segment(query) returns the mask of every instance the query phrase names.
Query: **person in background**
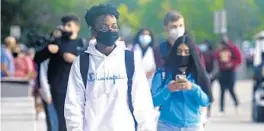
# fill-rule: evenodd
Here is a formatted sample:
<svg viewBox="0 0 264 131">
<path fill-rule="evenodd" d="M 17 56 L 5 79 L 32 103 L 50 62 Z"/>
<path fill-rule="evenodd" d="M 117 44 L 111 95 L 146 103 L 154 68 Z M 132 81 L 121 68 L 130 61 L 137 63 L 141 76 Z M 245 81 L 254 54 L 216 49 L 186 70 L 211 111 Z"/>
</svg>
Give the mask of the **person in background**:
<svg viewBox="0 0 264 131">
<path fill-rule="evenodd" d="M 220 115 L 224 115 L 224 95 L 226 90 L 228 90 L 230 93 L 233 99 L 235 107 L 235 112 L 238 113 L 238 109 L 239 103 L 236 95 L 234 91 L 235 84 L 236 78 L 236 73 L 235 73 L 237 68 L 242 62 L 242 58 L 241 53 L 239 49 L 232 41 L 228 39 L 227 34 L 223 35 L 221 42 L 220 40 L 220 45 L 218 49 L 216 50 L 215 55 L 215 59 L 217 60 L 219 69 L 219 82 L 221 89 L 220 109 Z"/>
<path fill-rule="evenodd" d="M 62 36 L 59 38 L 53 43 L 48 44 L 46 47 L 36 53 L 35 58 L 34 57 L 35 62 L 39 64 L 44 61 L 48 59 L 49 59 L 48 70 L 48 80 L 50 87 L 52 97 L 52 101 L 57 113 L 59 125 L 59 131 L 66 131 L 66 127 L 64 115 L 64 105 L 67 88 L 68 81 L 70 70 L 72 63 L 80 53 L 82 53 L 83 52 L 79 49 L 82 49 L 83 45 L 82 41 L 79 37 L 78 39 L 78 35 L 80 28 L 80 21 L 78 17 L 74 15 L 66 15 L 61 18 L 61 21 L 63 25 Z"/>
<path fill-rule="evenodd" d="M 4 43 L 6 45 L 2 45 L 1 50 L 1 78 L 4 77 L 10 77 L 14 76 L 15 72 L 14 58 L 13 57 L 12 53 L 13 51 L 16 47 L 16 39 L 14 37 L 8 36 L 10 37 L 5 38 Z"/>
<path fill-rule="evenodd" d="M 48 81 L 48 75 L 49 59 L 48 59 L 39 64 L 39 84 L 40 86 L 39 91 L 41 95 L 44 108 L 46 116 L 46 119 L 47 131 L 58 131 L 59 129 L 58 124 L 58 119 L 56 110 L 54 106 L 51 92 L 50 85 Z M 56 27 L 56 28 L 52 30 L 50 34 L 50 38 L 54 41 L 59 41 L 62 35 L 63 26 L 60 25 Z"/>
<path fill-rule="evenodd" d="M 218 69 L 218 67 L 217 62 L 214 56 L 214 51 L 212 45 L 212 43 L 208 40 L 206 40 L 199 46 L 201 51 L 203 54 L 203 55 L 205 62 L 206 71 L 208 75 L 211 82 L 212 84 L 215 79 L 217 79 Z M 212 116 L 211 115 L 211 106 L 213 105 L 208 106 L 207 118 L 208 117 Z"/>
<path fill-rule="evenodd" d="M 165 62 L 172 47 L 177 39 L 178 38 L 181 36 L 185 35 L 189 35 L 186 30 L 185 26 L 184 19 L 183 15 L 179 12 L 175 11 L 171 11 L 167 13 L 166 14 L 164 18 L 164 28 L 166 33 L 167 31 L 168 36 L 167 40 L 161 43 L 161 44 L 154 47 L 154 56 L 157 69 L 158 68 L 162 68 Z M 200 51 L 198 47 L 196 47 L 198 54 L 201 58 L 201 62 L 204 66 L 204 60 Z"/>
<path fill-rule="evenodd" d="M 208 86 L 210 86 L 210 82 L 202 65 L 199 57 L 197 53 L 196 48 L 190 37 L 184 35 L 178 38 L 173 46 L 165 63 L 164 68 L 157 70 L 154 76 L 152 86 L 152 92 L 153 102 L 155 107 L 160 107 L 160 116 L 158 124 L 158 131 L 178 131 L 182 130 L 191 131 L 203 131 L 203 124 L 201 120 L 200 107 L 207 107 L 210 103 L 210 97 L 212 97 L 210 89 Z"/>
<path fill-rule="evenodd" d="M 141 61 L 145 72 L 148 79 L 150 85 L 151 85 L 152 79 L 153 76 L 156 68 L 155 63 L 153 49 L 154 44 L 155 46 L 155 40 L 153 32 L 151 30 L 144 28 L 143 28 L 139 30 L 139 31 L 136 35 L 134 41 L 134 49 L 135 59 Z"/>
<path fill-rule="evenodd" d="M 34 63 L 33 65 L 32 61 L 31 57 L 30 57 L 26 55 L 27 51 L 27 48 L 23 45 L 17 45 L 15 49 L 14 50 L 13 54 L 15 67 L 15 77 L 20 78 L 24 78 L 29 80 L 34 79 L 36 75 L 35 76 L 36 72 L 34 67 Z"/>
</svg>

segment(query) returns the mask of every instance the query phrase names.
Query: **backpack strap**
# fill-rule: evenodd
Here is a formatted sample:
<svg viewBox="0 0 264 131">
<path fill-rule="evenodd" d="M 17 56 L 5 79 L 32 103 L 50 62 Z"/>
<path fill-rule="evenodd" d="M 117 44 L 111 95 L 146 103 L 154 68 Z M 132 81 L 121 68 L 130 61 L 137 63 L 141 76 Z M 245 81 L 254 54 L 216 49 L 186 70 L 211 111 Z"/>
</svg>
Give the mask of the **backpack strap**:
<svg viewBox="0 0 264 131">
<path fill-rule="evenodd" d="M 162 43 L 160 45 L 160 50 L 163 60 L 166 60 L 168 53 L 168 48 L 166 42 Z"/>
<path fill-rule="evenodd" d="M 128 81 L 127 79 L 127 83 L 128 89 L 127 90 L 128 104 L 129 108 L 134 120 L 135 126 L 136 131 L 137 129 L 137 124 L 133 111 L 134 113 L 134 110 L 132 102 L 132 91 L 133 77 L 135 68 L 134 63 L 134 53 L 131 51 L 125 50 L 125 62 L 127 77 Z"/>
<path fill-rule="evenodd" d="M 89 66 L 89 53 L 84 53 L 80 55 L 80 60 L 79 58 L 80 62 L 79 60 L 80 67 L 80 70 L 84 86 L 86 89 L 87 81 L 87 77 Z"/>
</svg>

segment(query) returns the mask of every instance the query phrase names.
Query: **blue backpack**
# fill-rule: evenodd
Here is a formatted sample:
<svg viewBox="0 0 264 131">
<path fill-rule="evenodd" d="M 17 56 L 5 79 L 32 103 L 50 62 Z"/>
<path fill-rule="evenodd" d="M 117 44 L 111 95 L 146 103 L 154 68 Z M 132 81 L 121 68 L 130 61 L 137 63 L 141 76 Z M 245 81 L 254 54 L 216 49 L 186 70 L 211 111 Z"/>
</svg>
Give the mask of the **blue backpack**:
<svg viewBox="0 0 264 131">
<path fill-rule="evenodd" d="M 128 88 L 127 92 L 128 96 L 128 105 L 134 120 L 135 126 L 136 131 L 137 129 L 137 123 L 135 119 L 135 117 L 133 113 L 134 109 L 132 103 L 132 87 L 134 71 L 135 70 L 134 63 L 134 53 L 131 51 L 125 50 L 125 63 L 127 75 L 128 80 L 127 84 Z M 89 53 L 84 53 L 80 55 L 80 70 L 84 86 L 86 89 L 87 81 L 87 75 L 89 67 Z"/>
</svg>

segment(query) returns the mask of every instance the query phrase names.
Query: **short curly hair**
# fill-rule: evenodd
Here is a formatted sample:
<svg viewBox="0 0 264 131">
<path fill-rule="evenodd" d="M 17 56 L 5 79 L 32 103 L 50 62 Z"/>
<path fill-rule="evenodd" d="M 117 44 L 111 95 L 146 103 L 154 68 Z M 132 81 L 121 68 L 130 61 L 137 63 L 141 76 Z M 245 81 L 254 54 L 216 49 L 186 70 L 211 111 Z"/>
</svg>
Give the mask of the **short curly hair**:
<svg viewBox="0 0 264 131">
<path fill-rule="evenodd" d="M 117 8 L 112 5 L 108 4 L 101 4 L 99 5 L 91 7 L 86 13 L 85 18 L 85 19 L 88 26 L 93 28 L 95 26 L 95 22 L 96 18 L 102 15 L 110 15 L 115 16 L 115 17 L 118 21 L 119 17 L 119 13 L 117 9 Z"/>
</svg>

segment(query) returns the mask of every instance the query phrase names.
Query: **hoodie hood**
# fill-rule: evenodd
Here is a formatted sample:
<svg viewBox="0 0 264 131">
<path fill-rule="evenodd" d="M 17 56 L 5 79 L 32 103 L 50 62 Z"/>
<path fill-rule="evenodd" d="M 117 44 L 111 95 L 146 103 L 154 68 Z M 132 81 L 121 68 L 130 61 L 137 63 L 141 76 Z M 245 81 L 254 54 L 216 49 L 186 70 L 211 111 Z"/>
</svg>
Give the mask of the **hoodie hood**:
<svg viewBox="0 0 264 131">
<path fill-rule="evenodd" d="M 125 49 L 127 49 L 126 45 L 124 41 L 116 41 L 115 45 L 116 43 L 116 46 L 121 47 Z M 93 39 L 89 41 L 89 46 L 95 46 L 97 42 L 96 39 Z M 86 48 L 89 49 L 89 48 L 90 47 Z"/>
<path fill-rule="evenodd" d="M 96 56 L 104 58 L 105 57 L 109 57 L 117 55 L 117 52 L 121 51 L 120 50 L 124 51 L 126 49 L 124 45 L 125 45 L 123 41 L 118 41 L 117 43 L 116 41 L 116 46 L 114 50 L 107 56 L 103 54 L 99 51 L 97 50 L 95 46 L 97 45 L 95 44 L 91 44 L 85 52 L 90 54 Z"/>
</svg>

